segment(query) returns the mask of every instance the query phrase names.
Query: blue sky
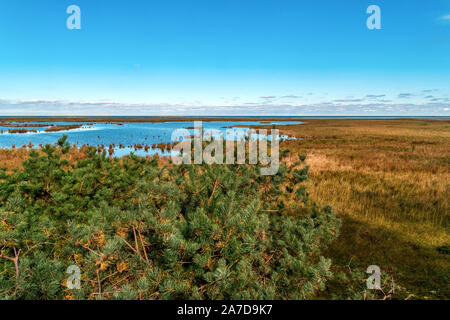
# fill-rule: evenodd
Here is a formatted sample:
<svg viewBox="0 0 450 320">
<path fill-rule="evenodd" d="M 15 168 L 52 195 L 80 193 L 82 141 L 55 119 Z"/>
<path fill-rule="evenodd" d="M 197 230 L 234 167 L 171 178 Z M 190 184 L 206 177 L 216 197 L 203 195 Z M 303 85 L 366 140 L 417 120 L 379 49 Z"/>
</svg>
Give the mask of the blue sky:
<svg viewBox="0 0 450 320">
<path fill-rule="evenodd" d="M 366 0 L 188 0 L 129 1 L 81 0 L 0 0 L 0 115 L 367 115 L 450 115 L 450 0 L 398 0 L 392 1 Z M 81 10 L 81 30 L 69 30 L 66 26 L 68 5 L 78 5 Z M 381 30 L 369 30 L 366 26 L 368 5 L 378 5 L 381 10 Z"/>
</svg>

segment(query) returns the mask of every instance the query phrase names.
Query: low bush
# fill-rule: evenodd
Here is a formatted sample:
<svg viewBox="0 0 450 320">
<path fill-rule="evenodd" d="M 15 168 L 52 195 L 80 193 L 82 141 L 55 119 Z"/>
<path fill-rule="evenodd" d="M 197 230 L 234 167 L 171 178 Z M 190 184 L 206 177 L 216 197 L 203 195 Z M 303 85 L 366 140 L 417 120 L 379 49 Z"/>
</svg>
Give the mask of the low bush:
<svg viewBox="0 0 450 320">
<path fill-rule="evenodd" d="M 152 158 L 144 158 L 131 155 L 120 159 L 108 157 L 93 147 L 87 148 L 87 158 L 71 164 L 63 158 L 70 148 L 63 136 L 56 146 L 44 146 L 42 155 L 32 150 L 22 169 L 12 172 L 0 171 L 0 298 L 7 299 L 303 299 L 312 297 L 325 287 L 325 283 L 332 275 L 330 269 L 331 261 L 321 256 L 321 251 L 337 237 L 340 223 L 330 207 L 322 208 L 306 201 L 306 190 L 300 185 L 308 171 L 283 166 L 275 176 L 260 176 L 258 166 L 246 165 L 175 165 Z M 67 267 L 77 265 L 81 271 L 81 288 L 70 290 L 67 286 Z"/>
</svg>

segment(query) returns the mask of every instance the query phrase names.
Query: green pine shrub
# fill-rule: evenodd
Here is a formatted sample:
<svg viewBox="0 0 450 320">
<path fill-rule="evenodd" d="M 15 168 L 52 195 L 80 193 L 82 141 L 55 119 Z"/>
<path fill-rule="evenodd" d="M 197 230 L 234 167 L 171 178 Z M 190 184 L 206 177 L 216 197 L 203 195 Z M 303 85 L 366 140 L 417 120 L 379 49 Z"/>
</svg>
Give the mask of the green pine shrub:
<svg viewBox="0 0 450 320">
<path fill-rule="evenodd" d="M 299 156 L 300 161 L 304 162 L 306 159 L 306 155 L 304 155 L 300 153 L 298 153 L 298 158 Z"/>
<path fill-rule="evenodd" d="M 300 169 L 294 169 L 293 174 L 294 181 L 300 183 L 306 181 L 308 181 L 308 176 L 309 166 L 307 166 L 303 168 L 299 170 Z"/>
<path fill-rule="evenodd" d="M 275 176 L 261 176 L 257 165 L 175 165 L 152 158 L 137 157 L 132 155 L 119 159 L 110 157 L 93 147 L 87 148 L 87 158 L 71 164 L 63 158 L 70 147 L 63 136 L 56 146 L 46 146 L 41 154 L 32 150 L 22 169 L 8 174 L 5 169 L 0 172 L 0 298 L 8 299 L 309 299 L 325 288 L 326 281 L 332 277 L 330 269 L 331 261 L 320 254 L 337 236 L 340 223 L 330 207 L 322 208 L 308 202 L 306 190 L 301 186 L 308 169 L 297 169 L 283 164 Z M 81 270 L 81 288 L 69 290 L 66 285 L 67 275 L 66 270 L 69 265 L 77 265 Z"/>
</svg>

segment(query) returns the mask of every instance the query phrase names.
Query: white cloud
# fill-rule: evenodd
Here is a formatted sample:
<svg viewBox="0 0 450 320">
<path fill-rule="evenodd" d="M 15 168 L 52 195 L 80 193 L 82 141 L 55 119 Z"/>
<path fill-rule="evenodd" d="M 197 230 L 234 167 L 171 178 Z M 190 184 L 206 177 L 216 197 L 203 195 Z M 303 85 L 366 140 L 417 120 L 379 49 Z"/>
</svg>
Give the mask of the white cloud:
<svg viewBox="0 0 450 320">
<path fill-rule="evenodd" d="M 441 16 L 438 18 L 437 19 L 438 22 L 445 23 L 445 24 L 450 23 L 450 14 L 446 14 L 442 16 Z"/>
<path fill-rule="evenodd" d="M 268 96 L 263 96 L 259 97 L 262 99 L 266 99 L 271 100 L 269 99 L 274 99 L 277 97 L 275 96 L 267 95 Z"/>
<path fill-rule="evenodd" d="M 209 115 L 226 116 L 315 116 L 321 115 L 340 116 L 376 115 L 381 116 L 421 115 L 450 116 L 450 102 L 443 99 L 439 101 L 422 104 L 391 102 L 393 103 L 383 103 L 379 101 L 367 102 L 362 101 L 342 102 L 328 102 L 304 104 L 300 103 L 276 103 L 271 100 L 267 100 L 261 103 L 249 102 L 238 103 L 226 105 L 178 104 L 158 103 L 128 104 L 109 101 L 86 101 L 82 102 L 58 100 L 0 100 L 0 116 L 121 116 L 125 115 L 134 116 L 205 116 Z"/>
</svg>

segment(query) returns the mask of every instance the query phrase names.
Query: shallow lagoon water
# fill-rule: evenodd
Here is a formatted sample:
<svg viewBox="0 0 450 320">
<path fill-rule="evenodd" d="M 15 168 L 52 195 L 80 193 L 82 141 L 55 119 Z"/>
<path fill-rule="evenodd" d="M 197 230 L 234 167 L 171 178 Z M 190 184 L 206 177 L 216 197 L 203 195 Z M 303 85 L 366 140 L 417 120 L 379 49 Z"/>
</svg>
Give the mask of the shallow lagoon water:
<svg viewBox="0 0 450 320">
<path fill-rule="evenodd" d="M 55 132 L 45 132 L 46 127 L 31 127 L 32 123 L 20 123 L 12 122 L 12 124 L 26 124 L 25 129 L 36 129 L 36 133 L 32 132 L 20 134 L 18 133 L 8 133 L 8 129 L 18 129 L 21 127 L 0 127 L 3 132 L 0 136 L 0 148 L 10 148 L 14 145 L 17 148 L 32 143 L 36 148 L 40 145 L 53 144 L 63 135 L 67 135 L 70 144 L 80 146 L 84 145 L 97 146 L 104 145 L 107 149 L 110 144 L 115 144 L 114 156 L 122 156 L 133 152 L 134 154 L 143 156 L 157 154 L 165 156 L 170 154 L 170 152 L 163 152 L 159 149 L 139 150 L 135 150 L 133 146 L 138 144 L 151 146 L 155 144 L 172 142 L 171 137 L 174 130 L 182 128 L 190 128 L 194 126 L 194 121 L 182 121 L 184 122 L 132 123 L 124 122 L 120 124 L 77 122 L 53 122 L 49 123 L 41 122 L 38 124 L 59 125 L 64 125 L 81 124 L 82 128 Z M 281 125 L 298 124 L 302 122 L 296 121 L 212 121 L 210 122 L 202 122 L 204 130 L 213 129 L 221 131 L 224 136 L 227 128 L 239 126 L 266 125 Z M 244 132 L 248 130 L 248 127 L 235 128 Z M 120 148 L 119 149 L 119 143 L 126 147 Z M 192 134 L 194 130 L 189 130 Z"/>
</svg>

